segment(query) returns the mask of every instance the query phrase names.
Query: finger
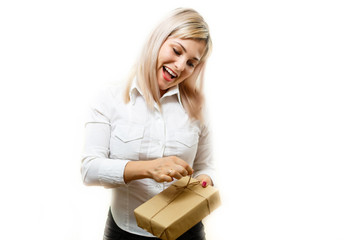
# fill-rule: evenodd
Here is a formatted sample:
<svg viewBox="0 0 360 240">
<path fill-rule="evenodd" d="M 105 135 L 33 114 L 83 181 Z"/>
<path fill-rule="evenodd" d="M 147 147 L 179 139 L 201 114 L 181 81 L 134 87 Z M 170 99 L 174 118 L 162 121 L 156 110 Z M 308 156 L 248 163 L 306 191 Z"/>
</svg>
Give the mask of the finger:
<svg viewBox="0 0 360 240">
<path fill-rule="evenodd" d="M 206 181 L 202 181 L 201 186 L 202 184 L 203 189 L 204 188 L 208 186 L 208 182 Z"/>
<path fill-rule="evenodd" d="M 172 168 L 174 169 L 170 169 L 167 171 L 167 175 L 173 178 L 179 179 L 182 178 L 181 172 L 180 174 L 181 169 L 184 169 L 181 166 L 177 165 L 176 165 Z M 179 170 L 180 168 L 180 172 Z"/>
<path fill-rule="evenodd" d="M 201 175 L 196 178 L 196 179 L 200 181 L 201 186 L 205 188 L 206 187 L 210 185 L 212 185 L 212 181 L 210 177 L 206 175 Z"/>
<path fill-rule="evenodd" d="M 179 172 L 175 171 L 173 171 L 170 176 L 177 179 L 181 179 L 183 177 Z"/>
<path fill-rule="evenodd" d="M 208 186 L 208 181 L 206 177 L 202 176 L 201 177 L 197 177 L 197 178 L 200 182 L 201 186 L 204 188 Z"/>
<path fill-rule="evenodd" d="M 179 164 L 185 171 L 183 173 L 184 175 L 182 176 L 192 175 L 193 173 L 193 169 L 189 166 L 191 165 L 187 164 L 185 161 L 183 162 L 180 164 Z"/>
<path fill-rule="evenodd" d="M 193 170 L 187 162 L 179 158 L 174 156 L 173 159 L 173 160 L 176 164 L 181 166 L 182 167 L 187 171 L 186 175 L 183 176 L 185 176 L 193 174 Z"/>
<path fill-rule="evenodd" d="M 187 170 L 188 174 L 186 175 L 192 175 L 194 171 L 189 165 L 185 168 Z"/>
<path fill-rule="evenodd" d="M 187 176 L 189 174 L 187 170 L 183 167 L 181 165 L 177 165 L 176 167 L 176 171 L 179 173 L 181 177 Z"/>
<path fill-rule="evenodd" d="M 159 178 L 157 179 L 155 179 L 155 181 L 160 182 L 172 182 L 173 180 L 174 179 L 170 176 L 166 174 L 161 174 Z"/>
</svg>

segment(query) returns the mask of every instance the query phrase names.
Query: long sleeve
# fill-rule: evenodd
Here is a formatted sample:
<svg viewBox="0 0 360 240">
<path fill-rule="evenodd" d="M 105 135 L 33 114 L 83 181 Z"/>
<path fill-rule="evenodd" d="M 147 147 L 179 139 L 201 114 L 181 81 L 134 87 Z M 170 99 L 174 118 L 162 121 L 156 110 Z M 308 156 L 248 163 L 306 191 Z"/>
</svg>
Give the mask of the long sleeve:
<svg viewBox="0 0 360 240">
<path fill-rule="evenodd" d="M 194 175 L 195 177 L 202 174 L 205 174 L 211 177 L 214 183 L 215 172 L 212 149 L 211 137 L 211 133 L 209 130 L 207 125 L 204 125 L 202 129 L 201 133 L 199 137 L 198 147 L 194 162 L 193 169 L 194 167 Z"/>
<path fill-rule="evenodd" d="M 125 184 L 123 177 L 124 170 L 128 160 L 116 159 L 109 159 L 109 147 L 111 131 L 111 110 L 111 92 L 104 92 L 91 104 L 88 118 L 85 125 L 85 143 L 82 157 L 81 172 L 83 181 L 85 185 L 95 185 L 107 187 L 116 187 L 122 184 Z"/>
</svg>

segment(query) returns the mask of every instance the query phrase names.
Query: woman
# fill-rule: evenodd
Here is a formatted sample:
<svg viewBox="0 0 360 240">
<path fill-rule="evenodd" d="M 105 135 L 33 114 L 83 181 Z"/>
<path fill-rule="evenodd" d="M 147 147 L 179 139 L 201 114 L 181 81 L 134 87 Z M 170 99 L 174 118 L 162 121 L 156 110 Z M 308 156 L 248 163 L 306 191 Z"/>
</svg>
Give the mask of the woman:
<svg viewBox="0 0 360 240">
<path fill-rule="evenodd" d="M 210 53 L 212 44 L 207 24 L 197 12 L 191 9 L 176 9 L 154 29 L 143 49 L 141 56 L 136 65 L 125 90 L 120 87 L 114 86 L 103 92 L 92 105 L 89 118 L 86 124 L 86 139 L 81 171 L 84 183 L 88 185 L 97 185 L 112 189 L 112 200 L 104 235 L 104 239 L 153 239 L 154 236 L 137 226 L 133 211 L 137 207 L 172 184 L 172 180 L 191 175 L 200 181 L 203 187 L 213 184 L 212 180 L 213 172 L 212 159 L 208 127 L 203 116 L 203 105 L 204 99 L 201 87 L 204 65 Z M 177 239 L 205 239 L 203 227 L 201 222 Z"/>
</svg>

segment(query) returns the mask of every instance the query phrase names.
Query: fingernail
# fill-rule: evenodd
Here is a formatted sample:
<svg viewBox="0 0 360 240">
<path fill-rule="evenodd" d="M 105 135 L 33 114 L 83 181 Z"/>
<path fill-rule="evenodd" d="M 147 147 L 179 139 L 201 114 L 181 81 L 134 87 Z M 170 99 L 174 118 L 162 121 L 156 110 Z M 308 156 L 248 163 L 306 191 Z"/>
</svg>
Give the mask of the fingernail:
<svg viewBox="0 0 360 240">
<path fill-rule="evenodd" d="M 202 187 L 206 187 L 207 184 L 206 181 L 203 181 L 202 183 Z"/>
</svg>

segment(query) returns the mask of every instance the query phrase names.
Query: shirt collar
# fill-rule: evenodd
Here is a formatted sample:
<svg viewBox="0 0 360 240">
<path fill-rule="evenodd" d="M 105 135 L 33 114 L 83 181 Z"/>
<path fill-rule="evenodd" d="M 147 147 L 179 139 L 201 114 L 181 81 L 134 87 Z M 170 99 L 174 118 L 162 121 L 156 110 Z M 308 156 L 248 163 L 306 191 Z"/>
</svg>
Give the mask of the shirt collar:
<svg viewBox="0 0 360 240">
<path fill-rule="evenodd" d="M 133 106 L 135 103 L 137 94 L 141 94 L 139 95 L 143 96 L 143 94 L 140 88 L 136 77 L 132 82 L 129 93 L 130 98 L 130 102 Z M 180 92 L 179 87 L 180 86 L 176 85 L 172 87 L 161 97 L 161 99 L 175 95 L 177 95 L 177 97 L 178 101 L 182 108 L 184 108 L 182 104 Z"/>
<path fill-rule="evenodd" d="M 136 78 L 132 81 L 132 85 L 131 85 L 129 93 L 130 101 L 131 104 L 134 105 L 136 100 L 136 95 L 138 94 L 143 95 L 139 86 L 138 83 L 137 79 Z"/>
<path fill-rule="evenodd" d="M 179 91 L 179 86 L 177 85 L 172 87 L 161 97 L 163 98 L 175 95 L 177 95 L 177 97 L 178 101 L 182 108 L 184 108 L 182 104 L 180 90 Z"/>
</svg>

